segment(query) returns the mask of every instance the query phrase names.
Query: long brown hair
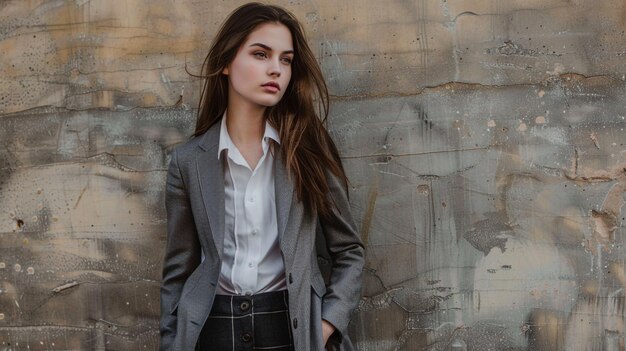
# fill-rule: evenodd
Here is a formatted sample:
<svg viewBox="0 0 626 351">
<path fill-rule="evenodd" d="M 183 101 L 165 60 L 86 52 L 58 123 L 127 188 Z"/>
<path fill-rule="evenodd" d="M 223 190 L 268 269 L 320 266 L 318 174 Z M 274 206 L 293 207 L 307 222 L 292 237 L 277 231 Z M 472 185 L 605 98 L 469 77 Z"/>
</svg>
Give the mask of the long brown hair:
<svg viewBox="0 0 626 351">
<path fill-rule="evenodd" d="M 328 117 L 329 101 L 329 93 L 320 68 L 306 40 L 303 28 L 293 14 L 281 7 L 256 3 L 248 3 L 236 9 L 226 20 L 219 31 L 203 64 L 201 77 L 205 80 L 199 104 L 197 121 L 194 136 L 202 135 L 223 116 L 228 103 L 228 77 L 222 74 L 223 69 L 232 62 L 238 51 L 249 35 L 258 25 L 269 22 L 284 24 L 291 32 L 294 48 L 291 79 L 282 98 L 276 105 L 266 108 L 265 117 L 279 132 L 283 157 L 280 161 L 284 162 L 293 181 L 296 194 L 307 210 L 315 209 L 321 218 L 332 218 L 333 201 L 329 196 L 329 186 L 328 171 L 339 179 L 347 192 L 347 179 L 336 147 L 324 126 Z M 320 117 L 316 111 L 314 100 L 317 100 Z"/>
</svg>

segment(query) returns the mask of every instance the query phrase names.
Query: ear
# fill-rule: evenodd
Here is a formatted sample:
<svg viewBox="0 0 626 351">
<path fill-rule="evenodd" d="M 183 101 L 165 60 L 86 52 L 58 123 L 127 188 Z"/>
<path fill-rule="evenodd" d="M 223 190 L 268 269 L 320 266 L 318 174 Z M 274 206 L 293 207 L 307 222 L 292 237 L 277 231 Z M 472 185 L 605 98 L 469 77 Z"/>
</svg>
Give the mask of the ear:
<svg viewBox="0 0 626 351">
<path fill-rule="evenodd" d="M 227 76 L 228 74 L 229 76 L 229 68 L 228 66 L 226 67 L 222 70 L 222 74 Z"/>
</svg>

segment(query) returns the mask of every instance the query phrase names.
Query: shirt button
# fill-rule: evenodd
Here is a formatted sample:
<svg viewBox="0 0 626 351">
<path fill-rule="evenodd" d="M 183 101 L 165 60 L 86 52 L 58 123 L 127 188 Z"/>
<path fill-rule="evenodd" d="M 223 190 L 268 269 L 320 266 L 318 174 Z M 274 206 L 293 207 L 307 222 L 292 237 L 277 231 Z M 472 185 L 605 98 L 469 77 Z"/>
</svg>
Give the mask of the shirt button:
<svg viewBox="0 0 626 351">
<path fill-rule="evenodd" d="M 252 235 L 256 235 L 258 232 L 258 230 L 257 229 L 253 229 L 252 231 Z"/>
<path fill-rule="evenodd" d="M 247 200 L 250 202 L 254 202 L 255 199 L 253 198 L 255 197 L 251 197 Z"/>
<path fill-rule="evenodd" d="M 293 321 L 293 328 L 296 329 L 297 329 L 298 323 L 297 318 L 294 318 Z"/>
<path fill-rule="evenodd" d="M 249 262 L 248 265 L 248 267 L 252 268 L 254 266 L 253 262 Z"/>
<path fill-rule="evenodd" d="M 250 291 L 248 290 L 243 293 L 247 296 L 251 296 L 252 295 L 252 291 Z"/>
</svg>

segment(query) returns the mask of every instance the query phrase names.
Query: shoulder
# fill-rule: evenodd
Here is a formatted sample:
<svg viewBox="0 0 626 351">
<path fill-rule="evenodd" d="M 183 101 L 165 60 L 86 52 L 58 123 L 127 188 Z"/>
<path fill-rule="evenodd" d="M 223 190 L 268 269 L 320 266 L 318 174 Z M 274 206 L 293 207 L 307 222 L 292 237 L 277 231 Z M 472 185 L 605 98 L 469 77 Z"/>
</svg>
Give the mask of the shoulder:
<svg viewBox="0 0 626 351">
<path fill-rule="evenodd" d="M 194 155 L 200 149 L 204 151 L 210 151 L 217 148 L 219 141 L 219 137 L 220 123 L 216 123 L 208 129 L 205 133 L 195 136 L 184 142 L 175 146 L 172 152 L 176 154 L 176 157 L 180 160 Z"/>
<path fill-rule="evenodd" d="M 186 155 L 191 154 L 198 148 L 202 140 L 206 133 L 201 135 L 192 137 L 192 138 L 182 142 L 178 144 L 173 148 L 172 153 L 175 153 L 179 157 Z"/>
</svg>

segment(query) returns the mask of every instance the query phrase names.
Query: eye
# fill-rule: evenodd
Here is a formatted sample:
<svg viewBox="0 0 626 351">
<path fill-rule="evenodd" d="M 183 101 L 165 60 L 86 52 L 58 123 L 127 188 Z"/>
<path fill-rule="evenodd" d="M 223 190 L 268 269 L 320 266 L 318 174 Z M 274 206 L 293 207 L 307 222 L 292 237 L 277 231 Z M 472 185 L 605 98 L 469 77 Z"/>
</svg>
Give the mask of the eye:
<svg viewBox="0 0 626 351">
<path fill-rule="evenodd" d="M 266 53 L 262 51 L 257 51 L 259 52 L 255 52 L 252 54 L 258 58 L 267 58 L 267 57 Z"/>
<path fill-rule="evenodd" d="M 290 57 L 284 57 L 280 60 L 284 63 L 288 65 L 291 65 L 293 61 L 294 60 Z"/>
</svg>

